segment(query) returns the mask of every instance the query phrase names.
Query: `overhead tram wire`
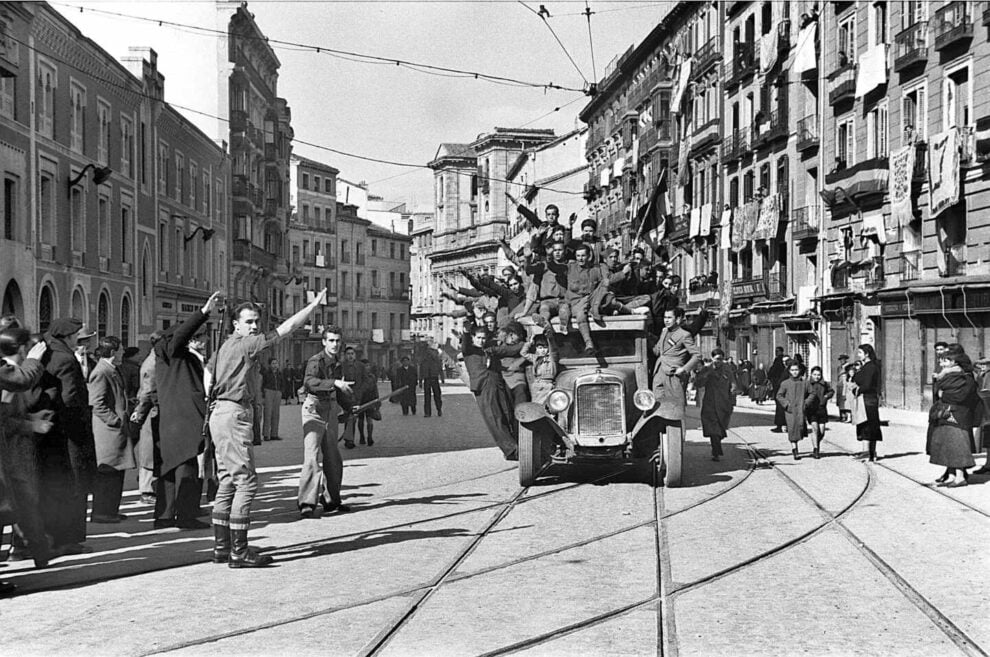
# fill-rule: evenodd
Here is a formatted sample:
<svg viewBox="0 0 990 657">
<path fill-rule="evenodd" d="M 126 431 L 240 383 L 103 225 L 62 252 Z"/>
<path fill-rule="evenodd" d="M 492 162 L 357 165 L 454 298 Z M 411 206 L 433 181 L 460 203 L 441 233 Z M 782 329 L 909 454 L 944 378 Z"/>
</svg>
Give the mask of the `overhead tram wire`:
<svg viewBox="0 0 990 657">
<path fill-rule="evenodd" d="M 541 83 L 474 71 L 453 68 L 376 55 L 367 54 L 315 45 L 264 37 L 242 36 L 240 38 L 263 41 L 274 48 L 284 49 L 289 48 L 299 51 L 307 51 L 344 58 L 351 57 L 361 63 L 369 63 L 394 65 L 422 73 L 449 74 L 453 77 L 464 77 L 492 83 L 539 89 L 583 93 L 587 90 L 557 84 L 553 82 Z M 81 13 L 86 12 L 155 24 L 161 27 L 167 27 L 227 37 L 226 31 L 161 19 L 152 18 L 61 2 L 51 2 L 54 5 L 77 10 Z M 581 74 L 582 79 L 587 83 L 587 79 Z"/>
<path fill-rule="evenodd" d="M 518 3 L 534 14 L 540 19 L 550 32 L 561 48 L 568 59 L 588 86 L 591 84 L 587 78 L 583 73 L 553 28 L 549 23 L 545 15 L 539 11 L 533 9 L 521 0 L 517 0 Z M 544 8 L 541 5 L 541 10 Z"/>
</svg>

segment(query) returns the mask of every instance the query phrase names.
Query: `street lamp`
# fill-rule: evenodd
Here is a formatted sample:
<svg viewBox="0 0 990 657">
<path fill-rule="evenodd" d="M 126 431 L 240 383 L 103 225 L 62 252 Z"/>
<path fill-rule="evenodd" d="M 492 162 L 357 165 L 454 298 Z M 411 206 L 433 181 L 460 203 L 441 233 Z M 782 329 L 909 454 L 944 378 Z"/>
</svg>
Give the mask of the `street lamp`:
<svg viewBox="0 0 990 657">
<path fill-rule="evenodd" d="M 93 169 L 93 183 L 98 186 L 108 180 L 113 171 L 110 167 L 98 167 L 91 163 L 84 166 L 82 170 L 71 180 L 68 183 L 69 190 L 81 181 L 88 170 Z"/>
<path fill-rule="evenodd" d="M 207 242 L 213 237 L 215 233 L 215 229 L 207 228 L 201 225 L 196 228 L 190 235 L 184 237 L 184 243 L 187 243 L 194 238 L 196 234 L 202 231 L 203 235 L 203 241 Z"/>
</svg>

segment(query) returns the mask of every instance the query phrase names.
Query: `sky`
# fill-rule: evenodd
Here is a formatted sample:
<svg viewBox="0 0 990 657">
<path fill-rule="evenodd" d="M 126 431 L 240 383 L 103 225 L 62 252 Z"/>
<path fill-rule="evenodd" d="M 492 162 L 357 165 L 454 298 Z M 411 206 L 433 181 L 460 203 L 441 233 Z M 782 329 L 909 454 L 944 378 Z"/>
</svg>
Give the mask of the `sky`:
<svg viewBox="0 0 990 657">
<path fill-rule="evenodd" d="M 304 48 L 272 44 L 281 63 L 277 92 L 289 102 L 295 136 L 294 153 L 338 167 L 341 176 L 354 182 L 367 181 L 373 194 L 408 204 L 411 209 L 432 210 L 433 172 L 359 160 L 298 142 L 303 141 L 377 159 L 426 165 L 442 142 L 469 142 L 495 127 L 551 128 L 562 135 L 580 124 L 576 115 L 589 99 L 579 92 L 513 87 L 469 78 L 432 75 L 389 64 L 367 64 Z M 543 1 L 551 16 L 545 21 L 536 14 L 542 3 L 510 0 L 255 0 L 247 4 L 263 32 L 271 39 L 399 59 L 573 88 L 601 78 L 608 63 L 631 46 L 641 41 L 659 21 L 668 2 L 636 0 L 587 0 L 592 11 L 590 44 L 584 0 Z M 129 46 L 150 46 L 157 52 L 159 69 L 165 76 L 165 98 L 212 137 L 225 136 L 226 124 L 182 108 L 218 115 L 217 35 L 134 17 L 222 30 L 235 3 L 183 0 L 114 2 L 91 0 L 67 0 L 50 3 L 85 34 L 116 58 L 125 55 Z M 557 44 L 549 24 L 564 46 Z"/>
</svg>

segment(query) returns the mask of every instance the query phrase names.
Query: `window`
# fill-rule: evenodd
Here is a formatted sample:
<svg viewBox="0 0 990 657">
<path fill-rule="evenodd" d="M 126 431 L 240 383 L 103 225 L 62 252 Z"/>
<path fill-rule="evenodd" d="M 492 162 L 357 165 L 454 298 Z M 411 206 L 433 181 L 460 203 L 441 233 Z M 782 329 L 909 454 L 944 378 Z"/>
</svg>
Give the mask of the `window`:
<svg viewBox="0 0 990 657">
<path fill-rule="evenodd" d="M 395 258 L 395 243 L 393 242 L 389 242 L 389 253 L 390 253 L 389 257 L 393 259 Z"/>
<path fill-rule="evenodd" d="M 364 315 L 363 311 L 356 311 L 356 328 L 360 329 L 364 327 Z"/>
<path fill-rule="evenodd" d="M 927 120 L 928 109 L 927 96 L 927 83 L 923 82 L 913 88 L 904 90 L 902 98 L 901 130 L 902 140 L 902 145 L 906 145 L 915 139 L 926 142 L 928 137 Z"/>
<path fill-rule="evenodd" d="M 159 267 L 161 272 L 167 272 L 169 268 L 167 256 L 168 252 L 168 243 L 167 223 L 163 221 L 159 224 L 158 244 L 159 248 L 158 253 L 158 257 Z"/>
<path fill-rule="evenodd" d="M 70 242 L 72 251 L 81 253 L 85 251 L 85 206 L 82 190 L 78 186 L 71 188 L 70 195 Z"/>
<path fill-rule="evenodd" d="M 853 118 L 849 118 L 841 121 L 837 124 L 836 131 L 836 163 L 837 167 L 844 168 L 851 166 L 855 163 L 855 123 Z"/>
<path fill-rule="evenodd" d="M 303 245 L 302 254 L 304 260 L 308 261 L 309 257 L 309 240 L 303 240 Z"/>
<path fill-rule="evenodd" d="M 6 176 L 3 183 L 3 239 L 9 240 L 13 240 L 18 237 L 16 228 L 17 224 L 16 210 L 17 206 L 17 181 Z"/>
<path fill-rule="evenodd" d="M 302 173 L 302 179 L 301 188 L 304 189 L 309 189 L 309 174 L 307 173 Z"/>
<path fill-rule="evenodd" d="M 309 210 L 309 206 L 305 204 L 301 205 L 302 215 L 302 223 L 309 224 L 310 216 Z"/>
<path fill-rule="evenodd" d="M 199 182 L 198 167 L 196 163 L 190 161 L 189 166 L 189 189 L 190 195 L 189 202 L 189 206 L 195 210 L 198 206 L 198 190 Z"/>
<path fill-rule="evenodd" d="M 174 258 L 172 271 L 181 277 L 182 271 L 182 260 L 186 250 L 183 237 L 183 232 L 182 227 L 176 225 L 174 232 L 174 243 L 175 247 L 173 251 Z"/>
<path fill-rule="evenodd" d="M 39 222 L 41 226 L 41 241 L 46 244 L 51 245 L 55 243 L 56 236 L 55 227 L 55 206 L 54 199 L 55 179 L 53 174 L 44 170 L 39 177 L 39 194 L 40 198 L 39 207 Z"/>
<path fill-rule="evenodd" d="M 331 178 L 326 178 L 324 182 L 325 186 L 324 192 L 328 194 L 333 194 L 333 182 Z"/>
<path fill-rule="evenodd" d="M 169 164 L 169 146 L 164 142 L 160 142 L 159 146 L 158 161 L 158 181 L 160 193 L 168 193 L 168 184 L 169 178 L 168 174 Z"/>
<path fill-rule="evenodd" d="M 917 23 L 928 19 L 928 5 L 930 0 L 909 0 L 903 3 L 904 7 L 902 11 L 902 27 L 907 28 Z"/>
<path fill-rule="evenodd" d="M 142 259 L 141 293 L 142 298 L 146 299 L 150 292 L 150 284 L 152 277 L 152 272 L 151 257 L 146 244 Z"/>
<path fill-rule="evenodd" d="M 128 263 L 132 261 L 131 254 L 133 247 L 132 214 L 132 209 L 129 201 L 121 204 L 120 226 L 121 236 L 121 262 Z"/>
<path fill-rule="evenodd" d="M 867 113 L 867 158 L 885 157 L 888 153 L 888 105 L 886 99 Z"/>
<path fill-rule="evenodd" d="M 44 333 L 48 331 L 55 316 L 55 306 L 53 293 L 50 285 L 44 285 L 39 296 L 39 308 L 38 312 L 39 322 L 38 328 L 39 332 Z"/>
<path fill-rule="evenodd" d="M 735 177 L 729 180 L 729 203 L 730 207 L 734 208 L 739 206 L 739 181 L 738 177 Z"/>
<path fill-rule="evenodd" d="M 973 121 L 972 106 L 973 108 L 972 88 L 970 72 L 971 62 L 967 62 L 951 70 L 947 69 L 943 84 L 943 129 L 972 125 Z"/>
<path fill-rule="evenodd" d="M 294 245 L 291 247 L 292 257 L 292 263 L 300 263 L 300 249 L 299 245 Z"/>
<path fill-rule="evenodd" d="M 209 172 L 204 172 L 202 175 L 202 210 L 203 214 L 209 216 L 211 203 L 211 189 Z"/>
<path fill-rule="evenodd" d="M 838 44 L 839 50 L 838 54 L 840 67 L 855 61 L 857 55 L 856 51 L 855 14 L 851 13 L 838 21 Z"/>
<path fill-rule="evenodd" d="M 37 116 L 37 126 L 41 135 L 50 138 L 55 138 L 54 128 L 55 92 L 57 85 L 56 67 L 39 59 L 38 66 L 38 76 L 35 101 Z"/>
<path fill-rule="evenodd" d="M 130 318 L 130 302 L 129 297 L 125 295 L 121 299 L 120 322 L 120 336 L 121 344 L 125 346 L 129 345 L 130 331 L 130 327 L 131 323 Z"/>
<path fill-rule="evenodd" d="M 175 181 L 174 198 L 180 202 L 185 203 L 185 159 L 183 155 L 177 152 L 175 156 Z"/>
<path fill-rule="evenodd" d="M 109 326 L 109 315 L 110 317 L 109 300 L 105 291 L 100 293 L 98 304 L 97 327 L 98 337 L 101 338 L 108 336 Z"/>
<path fill-rule="evenodd" d="M 73 82 L 70 86 L 70 148 L 77 153 L 84 153 L 84 148 L 85 119 L 86 101 L 86 92 L 83 87 Z"/>
<path fill-rule="evenodd" d="M 321 186 L 321 177 L 319 176 L 314 176 L 314 183 L 313 190 L 315 191 L 319 191 Z"/>
<path fill-rule="evenodd" d="M 129 117 L 121 116 L 120 128 L 121 136 L 121 172 L 127 179 L 133 179 L 134 175 L 133 165 L 134 153 L 134 129 L 133 122 Z"/>
<path fill-rule="evenodd" d="M 10 77 L 0 77 L 0 116 L 12 120 L 16 120 L 16 78 Z"/>
<path fill-rule="evenodd" d="M 378 312 L 371 312 L 371 328 L 374 329 L 380 328 L 378 320 Z"/>
<path fill-rule="evenodd" d="M 109 164 L 111 122 L 110 113 L 111 112 L 110 105 L 103 101 L 98 101 L 98 106 L 97 110 L 99 126 L 97 150 L 97 159 L 100 165 L 105 166 Z"/>
<path fill-rule="evenodd" d="M 372 238 L 371 243 L 371 255 L 373 256 L 377 255 L 377 240 Z"/>
<path fill-rule="evenodd" d="M 342 328 L 349 328 L 349 310 L 341 310 L 341 322 Z"/>
<path fill-rule="evenodd" d="M 400 259 L 404 260 L 405 258 L 405 245 L 401 244 L 400 245 Z"/>
<path fill-rule="evenodd" d="M 110 258 L 110 248 L 111 241 L 110 230 L 110 201 L 106 196 L 100 195 L 98 202 L 98 224 L 99 246 L 99 257 Z"/>
<path fill-rule="evenodd" d="M 888 43 L 888 25 L 887 4 L 886 0 L 874 0 L 869 9 L 868 32 L 868 43 L 870 47 L 877 45 Z"/>
</svg>

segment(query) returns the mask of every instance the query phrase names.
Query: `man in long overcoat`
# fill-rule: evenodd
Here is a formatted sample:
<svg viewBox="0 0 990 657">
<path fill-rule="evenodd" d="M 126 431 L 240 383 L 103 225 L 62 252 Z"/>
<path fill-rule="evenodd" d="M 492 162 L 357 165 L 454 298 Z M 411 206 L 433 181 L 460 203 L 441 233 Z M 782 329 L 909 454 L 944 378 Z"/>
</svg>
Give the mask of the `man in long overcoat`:
<svg viewBox="0 0 990 657">
<path fill-rule="evenodd" d="M 156 376 L 160 412 L 165 421 L 160 424 L 159 433 L 160 473 L 156 494 L 155 527 L 177 526 L 183 529 L 208 529 L 209 525 L 198 520 L 199 498 L 202 488 L 197 458 L 204 450 L 203 422 L 207 411 L 204 382 L 205 352 L 205 325 L 217 304 L 220 292 L 214 292 L 200 311 L 195 312 L 172 332 L 166 333 L 156 344 Z"/>
<path fill-rule="evenodd" d="M 398 389 L 404 386 L 408 388 L 397 397 L 401 405 L 403 415 L 407 415 L 411 411 L 412 415 L 416 415 L 416 390 L 418 379 L 417 370 L 412 367 L 408 356 L 402 356 L 400 365 L 396 370 L 395 376 L 394 389 Z"/>
</svg>

